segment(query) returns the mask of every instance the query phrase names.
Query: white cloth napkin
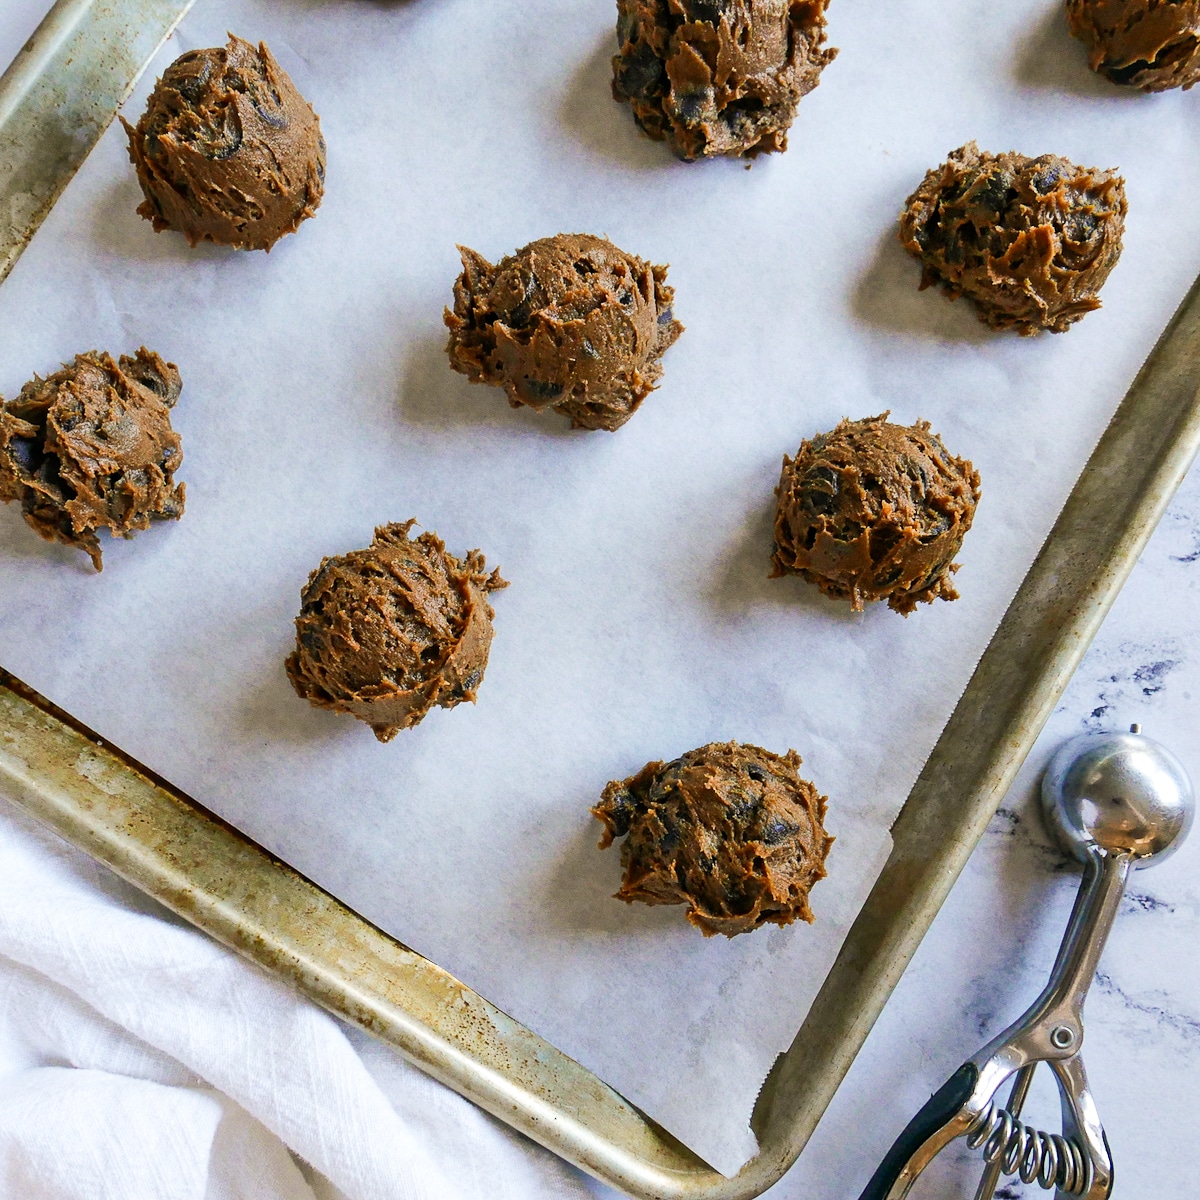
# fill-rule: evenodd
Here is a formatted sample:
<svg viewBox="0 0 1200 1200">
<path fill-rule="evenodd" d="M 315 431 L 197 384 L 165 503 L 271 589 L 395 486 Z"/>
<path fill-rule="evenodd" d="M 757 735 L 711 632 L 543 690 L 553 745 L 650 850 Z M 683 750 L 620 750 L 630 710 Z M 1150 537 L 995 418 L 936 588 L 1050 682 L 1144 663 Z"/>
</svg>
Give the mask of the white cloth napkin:
<svg viewBox="0 0 1200 1200">
<path fill-rule="evenodd" d="M 0 805 L 0 1200 L 519 1200 L 596 1196 L 604 1190 L 414 1069 L 388 1049 L 338 1021 L 165 911 L 3 801 Z"/>
</svg>

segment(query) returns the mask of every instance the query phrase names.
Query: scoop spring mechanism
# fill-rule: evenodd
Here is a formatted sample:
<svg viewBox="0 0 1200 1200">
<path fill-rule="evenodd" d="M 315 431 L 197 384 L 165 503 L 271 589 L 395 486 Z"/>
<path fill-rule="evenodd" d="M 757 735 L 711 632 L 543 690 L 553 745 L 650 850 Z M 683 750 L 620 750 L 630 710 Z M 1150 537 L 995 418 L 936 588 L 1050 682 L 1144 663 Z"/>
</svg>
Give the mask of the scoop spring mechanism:
<svg viewBox="0 0 1200 1200">
<path fill-rule="evenodd" d="M 983 1159 L 989 1164 L 999 1164 L 1000 1173 L 1018 1176 L 1025 1183 L 1037 1183 L 1044 1189 L 1055 1188 L 1071 1196 L 1083 1195 L 1091 1185 L 1091 1163 L 1078 1143 L 1059 1134 L 1051 1134 L 1024 1124 L 1007 1109 L 991 1101 L 966 1134 L 967 1144 L 974 1149 L 982 1148 Z"/>
</svg>

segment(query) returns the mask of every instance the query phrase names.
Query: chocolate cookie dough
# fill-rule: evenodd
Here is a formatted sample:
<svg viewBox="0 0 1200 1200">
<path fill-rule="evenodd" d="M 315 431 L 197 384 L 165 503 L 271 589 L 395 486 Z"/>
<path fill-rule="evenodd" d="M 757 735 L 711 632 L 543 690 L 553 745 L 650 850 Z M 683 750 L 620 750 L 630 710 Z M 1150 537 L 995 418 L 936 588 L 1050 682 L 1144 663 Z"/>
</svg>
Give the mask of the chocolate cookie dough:
<svg viewBox="0 0 1200 1200">
<path fill-rule="evenodd" d="M 451 366 L 474 382 L 503 386 L 513 407 L 549 408 L 570 418 L 573 428 L 615 430 L 626 422 L 661 377 L 661 357 L 684 329 L 672 313 L 673 289 L 666 285 L 666 269 L 624 252 L 605 239 L 584 234 L 561 234 L 531 243 L 494 266 L 472 250 L 459 247 L 464 268 L 454 287 L 454 309 L 445 311 Z"/>
<path fill-rule="evenodd" d="M 951 455 L 925 420 L 910 427 L 889 423 L 886 414 L 858 421 L 843 420 L 833 431 L 803 442 L 795 458 L 784 457 L 775 518 L 774 577 L 792 572 L 819 586 L 826 595 L 850 600 L 854 612 L 862 610 L 865 602 L 886 599 L 890 608 L 907 616 L 919 603 L 958 598 L 949 576 L 958 569 L 952 562 L 972 521 L 979 496 L 979 476 L 970 462 Z"/>
<path fill-rule="evenodd" d="M 786 149 L 788 131 L 801 98 L 817 86 L 821 71 L 838 53 L 825 45 L 827 0 L 618 0 L 618 54 L 613 60 L 613 96 L 630 104 L 638 126 L 655 140 L 665 140 L 679 157 L 689 161 L 714 155 L 749 156 Z"/>
<path fill-rule="evenodd" d="M 1090 68 L 1115 83 L 1155 92 L 1178 88 L 1189 89 L 1200 79 L 1200 0 L 1067 0 L 1067 15 L 1070 32 L 1088 47 Z"/>
<path fill-rule="evenodd" d="M 302 591 L 302 607 L 296 620 L 297 646 L 284 665 L 297 693 L 317 706 L 351 714 L 368 723 L 381 743 L 421 721 L 434 705 L 450 709 L 465 700 L 474 701 L 486 667 L 493 634 L 493 611 L 486 594 L 507 586 L 497 570 L 487 573 L 482 553 L 472 549 L 462 561 L 448 553 L 436 533 L 426 531 L 413 540 L 407 536 L 415 520 L 378 527 L 370 548 L 323 559 Z"/>
<path fill-rule="evenodd" d="M 281 237 L 296 230 L 302 220 L 313 215 L 323 195 L 326 148 L 316 115 L 263 43 L 255 46 L 231 35 L 227 47 L 191 51 L 177 58 L 158 82 L 136 128 L 123 121 L 129 140 L 129 152 L 146 199 L 137 211 L 159 231 L 170 229 L 183 233 L 191 246 L 205 240 L 249 250 L 268 250 Z"/>
<path fill-rule="evenodd" d="M 171 425 L 170 412 L 183 386 L 176 366 L 143 347 L 133 356 L 122 356 L 117 363 L 107 354 L 94 351 L 76 356 L 73 363 L 45 379 L 33 378 L 13 401 L 0 402 L 0 500 L 20 502 L 25 521 L 44 539 L 78 547 L 88 554 L 97 572 L 102 570 L 102 555 L 96 530 L 106 527 L 112 535 L 128 538 L 154 520 L 177 519 L 184 511 L 185 486 L 172 478 L 182 461 L 181 442 Z"/>
<path fill-rule="evenodd" d="M 607 848 L 616 837 L 627 837 L 620 851 L 625 878 L 615 898 L 652 904 L 688 904 L 687 919 L 707 936 L 719 933 L 731 937 L 769 923 L 785 925 L 797 920 L 814 921 L 807 897 L 813 884 L 826 875 L 824 863 L 833 841 L 823 828 L 827 800 L 796 772 L 802 759 L 792 750 L 782 757 L 758 747 L 733 742 L 708 744 L 670 763 L 652 762 L 629 779 L 609 783 L 592 812 L 606 827 L 599 847 Z"/>
<path fill-rule="evenodd" d="M 964 295 L 974 301 L 979 319 L 996 330 L 1013 329 L 1027 336 L 1043 330 L 1062 332 L 1100 304 L 1098 293 L 1120 255 L 1126 205 L 1123 179 L 1114 172 L 1080 167 L 1052 154 L 1031 158 L 1011 152 L 998 155 L 981 153 L 972 141 L 950 155 L 947 162 L 928 173 L 920 187 L 909 197 L 900 220 L 900 238 L 906 249 L 923 263 L 921 289 L 937 283 L 952 300 Z"/>
</svg>

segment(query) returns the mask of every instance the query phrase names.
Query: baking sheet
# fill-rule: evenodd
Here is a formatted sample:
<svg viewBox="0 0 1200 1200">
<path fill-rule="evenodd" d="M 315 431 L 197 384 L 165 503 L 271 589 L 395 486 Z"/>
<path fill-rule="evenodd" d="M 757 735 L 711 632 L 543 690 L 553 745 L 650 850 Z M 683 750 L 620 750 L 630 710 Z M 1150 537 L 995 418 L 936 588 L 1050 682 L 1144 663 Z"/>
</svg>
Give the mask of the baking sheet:
<svg viewBox="0 0 1200 1200">
<path fill-rule="evenodd" d="M 223 42 L 225 29 L 266 41 L 320 113 L 329 147 L 329 191 L 318 217 L 266 256 L 187 246 L 134 215 L 139 196 L 118 129 L 110 130 L 0 292 L 0 392 L 92 345 L 126 353 L 144 341 L 181 365 L 186 518 L 110 548 L 98 579 L 73 552 L 38 542 L 11 508 L 0 513 L 0 662 L 600 1074 L 719 1168 L 731 1172 L 754 1150 L 747 1114 L 770 1062 L 791 1038 L 887 848 L 886 828 L 1104 422 L 1198 266 L 1194 97 L 1129 97 L 1089 77 L 1054 3 L 838 5 L 830 16 L 840 56 L 802 107 L 789 154 L 756 163 L 677 164 L 606 97 L 613 11 L 608 3 L 265 3 L 201 0 L 133 96 L 132 116 L 164 66 L 183 49 Z M 606 898 L 618 881 L 617 853 L 598 854 L 588 809 L 605 781 L 710 740 L 730 737 L 803 753 L 810 776 L 831 796 L 832 874 L 813 894 L 818 925 L 706 942 L 672 910 L 628 909 Z M 667 355 L 664 384 L 619 434 L 573 433 L 449 372 L 440 321 L 463 241 L 491 258 L 558 229 L 595 231 L 670 268 L 687 333 Z M 301 584 L 321 557 L 367 543 L 373 524 L 416 516 L 458 551 L 478 544 L 514 584 L 496 597 L 497 637 L 478 707 L 433 713 L 420 728 L 379 747 L 364 727 L 296 701 L 282 672 Z M 1026 340 L 989 334 L 964 307 L 915 291 L 917 269 L 894 243 L 894 214 L 923 171 L 971 136 L 987 148 L 1053 152 L 1126 172 L 1131 206 L 1124 257 L 1105 289 L 1105 308 L 1063 337 Z M 854 616 L 793 580 L 767 580 L 772 494 L 782 453 L 839 419 L 889 408 L 905 422 L 923 415 L 983 473 L 984 502 L 960 560 L 962 600 L 903 619 L 885 610 Z"/>
<path fill-rule="evenodd" d="M 16 57 L 23 45 L 32 34 L 50 6 L 42 0 L 17 0 L 0 10 L 0 72 Z"/>
</svg>

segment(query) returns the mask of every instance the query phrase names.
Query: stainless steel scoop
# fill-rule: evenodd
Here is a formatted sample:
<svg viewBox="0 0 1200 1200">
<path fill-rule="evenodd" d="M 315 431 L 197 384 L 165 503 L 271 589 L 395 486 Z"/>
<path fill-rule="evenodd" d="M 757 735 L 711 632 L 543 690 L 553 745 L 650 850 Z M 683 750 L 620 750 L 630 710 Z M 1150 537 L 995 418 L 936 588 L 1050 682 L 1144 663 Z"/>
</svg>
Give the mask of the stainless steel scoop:
<svg viewBox="0 0 1200 1200">
<path fill-rule="evenodd" d="M 980 1050 L 937 1091 L 898 1138 L 859 1200 L 902 1200 L 925 1167 L 951 1140 L 965 1135 L 969 1145 L 981 1149 L 987 1165 L 974 1200 L 992 1200 L 1001 1174 L 1018 1175 L 1025 1182 L 1056 1189 L 1058 1199 L 1102 1200 L 1112 1193 L 1114 1164 L 1088 1084 L 1081 1056 L 1084 1033 L 1082 1007 L 1132 869 L 1159 863 L 1176 849 L 1191 827 L 1195 806 L 1192 786 L 1179 759 L 1132 726 L 1129 733 L 1085 734 L 1064 744 L 1053 757 L 1043 780 L 1042 797 L 1047 822 L 1070 852 L 1085 864 L 1083 881 L 1048 985 L 1024 1015 Z M 1062 1132 L 1054 1135 L 1023 1124 L 1019 1118 L 1036 1066 L 1047 1061 L 1056 1076 L 1062 1104 Z M 1006 1107 L 995 1100 L 998 1090 L 1015 1075 Z"/>
</svg>

